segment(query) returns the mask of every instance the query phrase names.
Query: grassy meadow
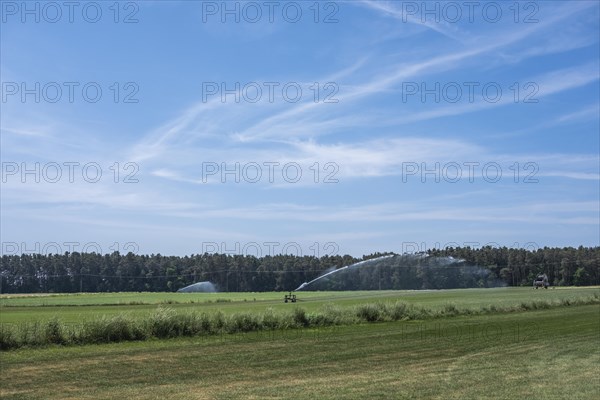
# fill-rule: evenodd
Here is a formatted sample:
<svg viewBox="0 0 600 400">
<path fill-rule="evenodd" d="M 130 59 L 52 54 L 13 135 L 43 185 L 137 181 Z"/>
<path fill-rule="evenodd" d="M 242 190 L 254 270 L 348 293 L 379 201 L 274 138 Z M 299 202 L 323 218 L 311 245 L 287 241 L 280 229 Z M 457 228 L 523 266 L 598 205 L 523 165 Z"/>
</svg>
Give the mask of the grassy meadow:
<svg viewBox="0 0 600 400">
<path fill-rule="evenodd" d="M 543 289 L 519 288 L 426 291 L 336 292 L 300 292 L 298 304 L 283 303 L 283 293 L 227 293 L 205 294 L 152 293 L 2 296 L 0 308 L 2 328 L 53 318 L 74 326 L 84 320 L 94 321 L 126 315 L 128 320 L 141 322 L 158 311 L 168 309 L 174 316 L 221 315 L 234 321 L 236 316 L 265 316 L 269 313 L 289 316 L 295 321 L 301 308 L 308 321 L 316 321 L 332 309 L 345 319 L 340 323 L 279 326 L 274 329 L 258 329 L 247 332 L 223 329 L 212 334 L 177 337 L 166 340 L 149 337 L 144 340 L 102 344 L 29 346 L 1 352 L 0 397 L 6 399 L 103 399 L 125 398 L 146 399 L 288 399 L 365 399 L 435 398 L 440 399 L 522 398 L 535 399 L 593 399 L 600 390 L 598 367 L 600 363 L 600 289 L 596 287 Z M 397 321 L 392 318 L 399 305 L 416 312 L 403 314 Z"/>
<path fill-rule="evenodd" d="M 309 312 L 320 310 L 326 305 L 331 304 L 341 308 L 354 307 L 361 304 L 379 302 L 387 303 L 400 301 L 434 310 L 439 310 L 450 304 L 460 308 L 476 310 L 486 307 L 513 307 L 523 302 L 540 301 L 559 301 L 565 299 L 577 299 L 600 294 L 600 287 L 568 287 L 543 290 L 539 289 L 511 287 L 511 288 L 439 290 L 324 292 L 297 292 L 298 303 L 283 303 L 284 292 L 236 293 L 86 293 L 64 294 L 0 295 L 0 324 L 11 324 L 29 321 L 41 321 L 57 318 L 67 323 L 79 323 L 83 320 L 97 319 L 102 316 L 111 316 L 125 314 L 130 318 L 145 317 L 159 306 L 167 306 L 179 312 L 213 312 L 220 311 L 226 314 L 245 312 L 262 312 L 266 310 L 285 311 L 297 306 Z"/>
</svg>

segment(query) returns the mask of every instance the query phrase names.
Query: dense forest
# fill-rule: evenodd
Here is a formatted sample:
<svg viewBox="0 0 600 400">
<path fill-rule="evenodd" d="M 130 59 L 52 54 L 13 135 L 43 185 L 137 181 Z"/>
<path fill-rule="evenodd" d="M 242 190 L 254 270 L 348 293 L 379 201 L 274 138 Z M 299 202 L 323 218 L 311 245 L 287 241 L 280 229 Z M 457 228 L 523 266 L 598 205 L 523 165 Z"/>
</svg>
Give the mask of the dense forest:
<svg viewBox="0 0 600 400">
<path fill-rule="evenodd" d="M 218 254 L 207 254 L 186 256 L 138 255 L 131 253 L 123 255 L 117 252 L 111 254 L 81 253 L 43 254 L 2 255 L 0 267 L 0 293 L 92 292 L 145 291 L 175 291 L 187 285 L 201 281 L 211 281 L 222 291 L 273 291 L 292 290 L 324 273 L 364 260 L 380 257 L 386 253 L 376 253 L 357 259 L 347 255 L 321 257 L 282 255 L 261 257 Z M 310 285 L 312 289 L 430 289 L 460 287 L 529 286 L 537 274 L 546 273 L 552 286 L 589 285 L 600 285 L 600 247 L 558 248 L 543 248 L 532 251 L 523 249 L 486 247 L 475 249 L 467 247 L 430 250 L 426 254 L 397 256 L 365 264 L 359 268 L 350 268 L 336 275 L 336 279 L 321 279 L 318 285 Z"/>
</svg>

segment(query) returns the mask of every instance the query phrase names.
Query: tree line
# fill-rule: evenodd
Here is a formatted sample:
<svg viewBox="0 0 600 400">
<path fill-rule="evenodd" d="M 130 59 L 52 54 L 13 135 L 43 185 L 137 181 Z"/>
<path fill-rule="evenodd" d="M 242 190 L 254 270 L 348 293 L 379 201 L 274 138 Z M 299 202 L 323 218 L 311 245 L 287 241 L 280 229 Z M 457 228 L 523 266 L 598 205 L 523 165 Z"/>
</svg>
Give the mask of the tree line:
<svg viewBox="0 0 600 400">
<path fill-rule="evenodd" d="M 174 291 L 198 281 L 211 281 L 222 291 L 240 292 L 251 291 L 288 291 L 325 273 L 364 260 L 380 257 L 387 253 L 374 253 L 358 259 L 348 255 L 325 256 L 321 257 L 285 255 L 257 257 L 253 256 L 220 254 L 199 254 L 187 256 L 139 255 L 133 253 L 121 254 L 117 252 L 110 254 L 67 252 L 63 254 L 38 254 L 2 255 L 0 267 L 0 293 L 71 293 L 75 292 Z M 529 286 L 538 273 L 548 274 L 550 283 L 555 286 L 600 285 L 600 247 L 523 249 L 486 247 L 480 248 L 459 247 L 427 251 L 431 257 L 401 255 L 335 274 L 340 279 L 322 280 L 310 289 L 348 290 L 360 288 L 364 290 L 387 289 L 433 289 L 458 287 Z M 433 257 L 451 257 L 464 260 L 450 263 Z"/>
</svg>

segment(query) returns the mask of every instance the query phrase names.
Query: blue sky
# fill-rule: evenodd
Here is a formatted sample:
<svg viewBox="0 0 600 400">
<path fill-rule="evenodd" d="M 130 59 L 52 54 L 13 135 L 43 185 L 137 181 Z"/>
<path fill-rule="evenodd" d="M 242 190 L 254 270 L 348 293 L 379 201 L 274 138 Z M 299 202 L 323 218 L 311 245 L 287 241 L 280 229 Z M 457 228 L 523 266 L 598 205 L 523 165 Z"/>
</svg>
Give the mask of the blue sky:
<svg viewBox="0 0 600 400">
<path fill-rule="evenodd" d="M 453 245 L 526 247 L 600 245 L 600 174 L 599 3 L 595 1 L 477 2 L 473 9 L 461 2 L 403 2 L 201 2 L 119 2 L 118 15 L 113 2 L 77 2 L 73 9 L 29 1 L 29 14 L 21 2 L 2 2 L 0 71 L 2 84 L 1 127 L 2 185 L 1 197 L 3 253 L 62 250 L 113 250 L 182 255 L 210 251 L 264 255 L 282 252 L 307 255 L 348 254 L 359 256 L 377 251 L 403 252 Z"/>
</svg>

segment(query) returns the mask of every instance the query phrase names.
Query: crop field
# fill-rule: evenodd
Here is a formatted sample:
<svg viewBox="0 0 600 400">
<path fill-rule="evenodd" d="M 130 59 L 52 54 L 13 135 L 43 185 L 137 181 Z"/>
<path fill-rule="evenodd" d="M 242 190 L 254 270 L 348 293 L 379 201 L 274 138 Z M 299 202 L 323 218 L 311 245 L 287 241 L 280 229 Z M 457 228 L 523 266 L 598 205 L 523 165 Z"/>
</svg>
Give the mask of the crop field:
<svg viewBox="0 0 600 400">
<path fill-rule="evenodd" d="M 236 293 L 96 293 L 16 295 L 0 295 L 0 320 L 1 324 L 46 320 L 57 317 L 63 321 L 76 323 L 86 319 L 123 314 L 133 318 L 146 316 L 159 306 L 167 306 L 181 312 L 207 312 L 220 311 L 226 314 L 248 311 L 260 312 L 270 308 L 279 311 L 289 310 L 296 305 L 308 311 L 315 311 L 330 303 L 343 308 L 355 306 L 364 303 L 401 301 L 434 310 L 438 310 L 449 304 L 464 308 L 476 310 L 486 306 L 509 307 L 530 301 L 557 301 L 565 299 L 576 299 L 600 293 L 600 287 L 567 287 L 544 290 L 535 290 L 527 288 L 466 289 L 446 290 L 315 292 L 296 292 L 299 301 L 295 304 L 283 302 L 284 292 Z"/>
<path fill-rule="evenodd" d="M 513 288 L 425 291 L 330 292 L 299 292 L 297 304 L 283 303 L 283 293 L 216 293 L 212 294 L 138 293 L 52 295 L 5 295 L 0 298 L 1 328 L 45 320 L 56 319 L 69 325 L 122 315 L 141 322 L 160 309 L 179 314 L 257 315 L 293 313 L 300 308 L 306 311 L 307 321 L 334 306 L 339 314 L 353 317 L 340 324 L 295 326 L 283 329 L 240 331 L 220 331 L 215 334 L 178 337 L 164 340 L 155 338 L 115 343 L 29 346 L 1 352 L 0 388 L 2 399 L 104 399 L 125 398 L 148 399 L 233 399 L 264 398 L 323 399 L 346 398 L 352 399 L 423 398 L 456 399 L 505 398 L 554 399 L 594 399 L 600 391 L 598 368 L 600 364 L 600 289 L 596 287 L 543 289 Z M 421 312 L 395 319 L 389 317 L 399 302 Z M 357 318 L 366 310 L 388 312 L 374 315 L 382 318 Z"/>
</svg>

